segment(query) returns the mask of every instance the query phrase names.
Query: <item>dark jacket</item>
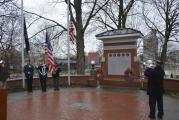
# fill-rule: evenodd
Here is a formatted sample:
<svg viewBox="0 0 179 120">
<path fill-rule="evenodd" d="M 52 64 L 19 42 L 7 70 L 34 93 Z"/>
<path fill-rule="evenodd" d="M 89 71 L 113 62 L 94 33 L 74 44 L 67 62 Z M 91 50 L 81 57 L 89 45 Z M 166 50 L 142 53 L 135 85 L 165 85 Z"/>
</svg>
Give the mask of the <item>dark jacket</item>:
<svg viewBox="0 0 179 120">
<path fill-rule="evenodd" d="M 9 74 L 7 68 L 5 67 L 1 64 L 0 65 L 0 81 L 1 81 L 5 82 L 6 80 L 9 76 Z"/>
<path fill-rule="evenodd" d="M 55 73 L 52 73 L 52 77 L 54 78 L 59 77 L 59 72 L 60 74 L 61 70 L 58 66 L 55 71 Z"/>
<path fill-rule="evenodd" d="M 144 73 L 144 75 L 148 77 L 148 81 L 147 92 L 148 95 L 156 95 L 154 96 L 162 95 L 164 92 L 163 82 L 165 73 L 163 69 L 160 67 L 155 67 L 154 69 L 150 68 L 147 68 Z"/>
<path fill-rule="evenodd" d="M 33 77 L 34 71 L 34 66 L 30 64 L 28 64 L 24 66 L 24 71 L 26 78 L 31 77 Z"/>
</svg>

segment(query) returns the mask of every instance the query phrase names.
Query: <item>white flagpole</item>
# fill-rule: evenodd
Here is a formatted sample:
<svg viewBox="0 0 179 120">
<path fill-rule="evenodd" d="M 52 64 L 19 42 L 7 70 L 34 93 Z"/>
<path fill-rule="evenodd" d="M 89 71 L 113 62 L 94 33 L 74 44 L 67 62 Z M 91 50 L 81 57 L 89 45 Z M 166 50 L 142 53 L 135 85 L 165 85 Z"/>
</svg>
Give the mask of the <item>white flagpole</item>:
<svg viewBox="0 0 179 120">
<path fill-rule="evenodd" d="M 24 21 L 23 8 L 23 0 L 21 0 L 21 38 L 22 46 L 21 44 L 22 49 L 21 47 L 22 51 L 21 49 L 22 54 L 21 52 L 22 56 L 22 85 L 24 89 L 25 87 L 25 81 L 23 69 L 24 67 Z"/>
<path fill-rule="evenodd" d="M 70 0 L 67 0 L 67 26 L 68 30 L 67 37 L 67 42 L 68 56 L 68 84 L 70 87 L 70 38 L 69 29 L 70 25 L 69 22 L 70 24 L 69 19 L 69 8 Z"/>
</svg>

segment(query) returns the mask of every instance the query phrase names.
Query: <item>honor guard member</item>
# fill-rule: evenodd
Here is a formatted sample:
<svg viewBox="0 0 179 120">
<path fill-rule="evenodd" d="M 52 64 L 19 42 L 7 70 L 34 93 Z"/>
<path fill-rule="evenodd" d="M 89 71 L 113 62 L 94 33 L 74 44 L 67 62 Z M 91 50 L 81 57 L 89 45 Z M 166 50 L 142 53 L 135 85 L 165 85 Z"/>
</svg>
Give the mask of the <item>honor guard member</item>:
<svg viewBox="0 0 179 120">
<path fill-rule="evenodd" d="M 0 87 L 5 87 L 6 85 L 6 80 L 9 76 L 9 72 L 8 71 L 7 66 L 5 66 L 5 62 L 2 60 L 0 60 L 0 84 L 1 82 Z"/>
<path fill-rule="evenodd" d="M 56 62 L 54 68 L 55 66 L 55 68 L 53 72 L 52 73 L 53 82 L 54 90 L 57 91 L 59 90 L 60 84 L 59 83 L 60 77 L 59 73 L 61 72 L 61 69 L 57 64 Z"/>
<path fill-rule="evenodd" d="M 46 64 L 40 64 L 38 67 L 39 78 L 40 80 L 42 91 L 42 92 L 46 92 L 46 89 L 47 85 L 46 87 L 47 77 L 47 71 L 48 69 Z"/>
<path fill-rule="evenodd" d="M 30 60 L 28 60 L 26 65 L 24 67 L 24 71 L 26 79 L 27 90 L 28 92 L 32 92 L 32 86 L 34 71 L 34 67 L 30 62 Z"/>
</svg>

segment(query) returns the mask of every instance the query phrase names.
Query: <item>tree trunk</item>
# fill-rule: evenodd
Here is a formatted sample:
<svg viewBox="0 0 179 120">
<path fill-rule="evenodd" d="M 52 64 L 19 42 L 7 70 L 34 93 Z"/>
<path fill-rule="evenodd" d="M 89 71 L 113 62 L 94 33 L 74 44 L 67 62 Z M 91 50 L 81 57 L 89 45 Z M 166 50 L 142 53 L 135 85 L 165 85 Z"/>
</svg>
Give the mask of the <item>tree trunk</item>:
<svg viewBox="0 0 179 120">
<path fill-rule="evenodd" d="M 76 16 L 76 31 L 77 47 L 77 73 L 80 74 L 84 74 L 85 65 L 85 61 L 84 48 L 84 34 L 82 20 L 82 11 L 81 7 L 82 1 L 80 0 L 75 0 L 74 2 L 75 6 Z"/>
<path fill-rule="evenodd" d="M 162 67 L 164 68 L 166 60 L 167 60 L 167 46 L 169 38 L 168 36 L 165 36 L 165 39 L 164 44 L 162 50 L 161 56 L 160 60 L 163 62 L 163 66 Z"/>
<path fill-rule="evenodd" d="M 120 0 L 119 10 L 118 21 L 118 27 L 117 25 L 118 29 L 120 29 L 122 28 L 122 24 L 123 12 L 123 0 Z"/>
<path fill-rule="evenodd" d="M 122 22 L 122 28 L 125 28 L 126 26 L 126 18 L 128 17 L 123 15 Z"/>
<path fill-rule="evenodd" d="M 78 31 L 77 34 L 77 41 L 78 39 L 77 44 L 77 62 L 78 60 L 77 65 L 77 73 L 80 74 L 84 74 L 85 65 L 85 61 L 84 48 L 84 33 L 83 33 L 80 31 Z"/>
</svg>

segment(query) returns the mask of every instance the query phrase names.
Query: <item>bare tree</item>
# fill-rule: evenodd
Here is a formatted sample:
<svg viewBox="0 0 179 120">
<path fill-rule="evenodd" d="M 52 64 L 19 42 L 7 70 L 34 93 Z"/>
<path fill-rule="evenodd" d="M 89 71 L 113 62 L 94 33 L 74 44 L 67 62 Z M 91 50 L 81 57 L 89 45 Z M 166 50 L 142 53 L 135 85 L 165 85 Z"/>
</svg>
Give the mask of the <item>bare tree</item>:
<svg viewBox="0 0 179 120">
<path fill-rule="evenodd" d="M 38 24 L 39 28 L 38 26 L 33 33 L 34 34 L 30 36 L 29 39 L 31 49 L 30 50 L 32 59 L 36 56 L 40 57 L 43 56 L 44 52 L 43 48 L 44 46 L 45 38 L 44 38 L 46 30 L 47 31 L 48 31 L 50 35 L 50 40 L 53 47 L 55 57 L 60 56 L 67 56 L 66 47 L 67 41 L 66 43 L 66 38 L 67 28 L 63 26 L 64 25 L 52 19 L 50 19 L 40 14 L 35 13 L 30 11 L 24 10 L 24 16 L 28 17 L 28 19 L 26 19 L 27 26 L 29 26 L 26 28 L 33 28 L 34 24 L 36 27 Z M 72 47 L 72 50 L 70 51 L 73 55 L 73 53 L 76 53 L 76 49 L 74 49 L 73 46 L 69 46 Z M 20 7 L 15 4 L 13 5 L 18 8 L 20 11 Z M 59 45 L 63 45 L 61 46 L 59 48 Z"/>
<path fill-rule="evenodd" d="M 134 5 L 134 4 L 136 0 L 110 0 L 108 3 L 102 10 L 98 15 L 97 17 L 97 21 L 98 21 L 103 24 L 103 28 L 105 26 L 106 29 L 119 29 L 124 28 L 126 27 L 126 23 L 128 15 L 129 15 L 130 11 Z"/>
<path fill-rule="evenodd" d="M 85 61 L 84 44 L 84 34 L 86 30 L 90 23 L 90 22 L 96 15 L 109 1 L 110 0 L 106 0 L 101 2 L 101 0 L 72 0 L 74 1 L 70 2 L 70 13 L 71 19 L 75 26 L 76 30 L 76 35 L 77 53 L 77 73 L 80 74 L 84 74 L 85 65 Z M 67 3 L 67 0 L 66 1 Z"/>
<path fill-rule="evenodd" d="M 143 14 L 145 21 L 146 25 L 151 29 L 154 29 L 163 37 L 162 42 L 162 49 L 161 56 L 160 58 L 163 63 L 165 63 L 167 59 L 167 54 L 168 42 L 171 41 L 175 42 L 179 42 L 178 40 L 179 32 L 179 1 L 177 0 L 152 0 L 149 2 L 144 2 L 143 13 Z M 148 10 L 147 13 L 145 8 L 147 8 L 146 5 L 151 6 L 153 10 L 150 9 L 150 12 Z M 151 12 L 153 12 L 153 17 L 152 19 L 152 14 L 149 13 Z"/>
<path fill-rule="evenodd" d="M 30 36 L 31 50 L 32 53 L 37 55 L 39 56 L 43 54 L 44 54 L 44 49 L 45 37 L 46 31 L 48 31 L 49 37 L 50 40 L 53 47 L 53 51 L 55 51 L 54 54 L 54 56 L 59 56 L 61 52 L 64 56 L 66 53 L 66 41 L 65 37 L 66 39 L 66 34 L 64 34 L 64 32 L 66 33 L 66 30 L 64 30 L 60 27 L 55 25 L 54 24 L 49 22 L 44 22 L 46 23 L 42 23 L 42 25 L 37 25 L 40 27 L 38 27 L 40 31 L 36 33 L 31 38 Z M 60 45 L 62 46 L 59 46 Z"/>
<path fill-rule="evenodd" d="M 0 6 L 1 6 L 8 3 L 9 2 L 14 1 L 12 0 L 4 0 L 0 1 Z"/>
<path fill-rule="evenodd" d="M 13 8 L 12 2 L 5 0 L 7 1 L 3 1 L 0 7 L 1 14 L 0 17 L 0 56 L 5 62 L 5 66 L 8 68 L 9 68 L 11 62 L 12 63 L 18 59 L 19 55 L 15 47 L 18 47 L 20 45 L 19 38 L 19 32 L 18 32 L 20 28 L 19 26 L 18 15 L 18 11 L 14 6 Z M 6 69 L 8 70 L 10 69 Z"/>
</svg>

